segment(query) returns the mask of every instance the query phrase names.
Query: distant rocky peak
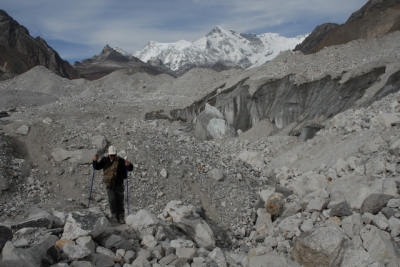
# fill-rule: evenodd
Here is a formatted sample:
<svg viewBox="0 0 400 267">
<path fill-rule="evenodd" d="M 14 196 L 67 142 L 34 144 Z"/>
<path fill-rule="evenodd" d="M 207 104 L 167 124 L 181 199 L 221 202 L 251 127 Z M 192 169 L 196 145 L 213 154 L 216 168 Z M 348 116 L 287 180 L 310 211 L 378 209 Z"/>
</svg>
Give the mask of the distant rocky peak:
<svg viewBox="0 0 400 267">
<path fill-rule="evenodd" d="M 0 10 L 0 45 L 1 49 L 0 66 L 4 66 L 2 72 L 13 74 L 21 74 L 37 66 L 42 66 L 63 77 L 73 79 L 80 77 L 79 73 L 66 61 L 62 60 L 58 53 L 49 46 L 43 38 L 39 37 L 33 38 L 27 29 L 16 21 L 3 10 Z"/>
<path fill-rule="evenodd" d="M 217 26 L 213 28 L 206 36 L 206 37 L 221 36 L 219 37 L 227 36 L 232 34 L 232 32 L 235 33 L 235 32 L 231 30 L 229 31 L 228 31 L 224 29 L 219 26 Z"/>
<path fill-rule="evenodd" d="M 112 51 L 116 51 L 107 44 L 106 45 L 103 49 L 101 53 L 101 55 L 107 55 L 111 53 Z"/>
<path fill-rule="evenodd" d="M 1 22 L 0 31 L 0 38 L 4 35 L 8 35 L 10 34 L 17 29 L 18 29 L 18 31 L 22 32 L 28 35 L 29 35 L 29 33 L 28 29 L 21 25 L 10 16 L 3 10 L 0 9 L 0 24 Z"/>
<path fill-rule="evenodd" d="M 107 44 L 99 55 L 94 56 L 90 61 L 103 61 L 107 60 L 119 62 L 124 62 L 129 61 L 129 57 L 120 52 L 115 49 L 111 47 Z"/>
</svg>

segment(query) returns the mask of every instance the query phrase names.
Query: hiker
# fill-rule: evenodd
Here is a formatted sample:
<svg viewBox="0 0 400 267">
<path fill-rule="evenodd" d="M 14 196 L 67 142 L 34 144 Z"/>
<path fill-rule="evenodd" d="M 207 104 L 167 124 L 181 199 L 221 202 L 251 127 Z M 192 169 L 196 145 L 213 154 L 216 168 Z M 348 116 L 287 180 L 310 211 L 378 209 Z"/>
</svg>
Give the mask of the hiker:
<svg viewBox="0 0 400 267">
<path fill-rule="evenodd" d="M 110 146 L 108 149 L 108 157 L 103 157 L 98 163 L 98 159 L 97 155 L 93 157 L 93 168 L 97 170 L 103 169 L 103 181 L 106 187 L 110 208 L 110 213 L 109 218 L 113 220 L 117 219 L 120 224 L 126 223 L 125 222 L 124 195 L 124 181 L 127 177 L 127 173 L 126 170 L 131 171 L 134 169 L 132 163 L 117 156 L 117 151 L 115 146 Z"/>
</svg>

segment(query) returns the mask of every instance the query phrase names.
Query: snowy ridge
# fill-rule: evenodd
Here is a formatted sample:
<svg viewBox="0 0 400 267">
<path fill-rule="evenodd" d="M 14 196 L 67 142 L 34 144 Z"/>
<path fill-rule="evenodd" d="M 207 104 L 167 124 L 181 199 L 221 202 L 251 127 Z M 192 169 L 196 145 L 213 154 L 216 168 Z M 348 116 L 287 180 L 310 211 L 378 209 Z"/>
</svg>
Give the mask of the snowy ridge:
<svg viewBox="0 0 400 267">
<path fill-rule="evenodd" d="M 295 46 L 303 41 L 307 35 L 303 35 L 292 38 L 287 38 L 275 33 L 266 33 L 258 35 L 254 34 L 244 34 L 238 33 L 232 30 L 228 31 L 220 27 L 215 27 L 210 33 L 194 42 L 182 40 L 174 43 L 159 43 L 151 40 L 141 51 L 138 51 L 132 54 L 144 62 L 151 61 L 161 60 L 165 66 L 175 71 L 183 68 L 188 65 L 204 66 L 205 65 L 212 65 L 221 60 L 225 65 L 232 66 L 238 65 L 244 68 L 248 68 L 260 66 L 271 60 L 275 57 L 282 51 L 294 49 Z"/>
</svg>

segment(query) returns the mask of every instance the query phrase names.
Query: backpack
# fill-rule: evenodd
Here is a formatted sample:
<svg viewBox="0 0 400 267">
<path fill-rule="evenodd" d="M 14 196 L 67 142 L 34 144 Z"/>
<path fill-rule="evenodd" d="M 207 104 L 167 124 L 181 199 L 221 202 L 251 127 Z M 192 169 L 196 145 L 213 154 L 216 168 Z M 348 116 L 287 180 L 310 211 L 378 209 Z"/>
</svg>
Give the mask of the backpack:
<svg viewBox="0 0 400 267">
<path fill-rule="evenodd" d="M 112 164 L 109 168 L 105 169 L 103 173 L 103 183 L 104 183 L 106 187 L 110 188 L 114 187 L 117 174 L 118 164 L 119 159 L 120 158 L 116 157 Z"/>
</svg>

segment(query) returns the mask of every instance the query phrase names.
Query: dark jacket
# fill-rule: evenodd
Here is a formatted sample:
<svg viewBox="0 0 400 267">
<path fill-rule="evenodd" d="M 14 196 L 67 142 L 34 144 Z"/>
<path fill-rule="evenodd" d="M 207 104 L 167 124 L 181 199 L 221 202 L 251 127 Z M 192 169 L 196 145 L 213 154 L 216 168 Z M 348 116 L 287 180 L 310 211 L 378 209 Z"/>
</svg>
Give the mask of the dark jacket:
<svg viewBox="0 0 400 267">
<path fill-rule="evenodd" d="M 133 166 L 131 163 L 130 165 L 126 167 L 125 164 L 125 160 L 122 158 L 118 157 L 118 165 L 117 174 L 115 182 L 115 185 L 119 185 L 123 184 L 123 180 L 127 178 L 126 168 L 129 172 L 133 170 Z M 104 170 L 110 167 L 112 164 L 109 157 L 104 157 L 98 162 L 93 161 L 93 168 L 97 170 L 101 170 L 102 169 Z"/>
</svg>

